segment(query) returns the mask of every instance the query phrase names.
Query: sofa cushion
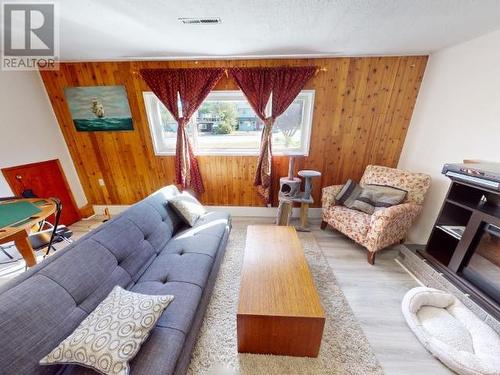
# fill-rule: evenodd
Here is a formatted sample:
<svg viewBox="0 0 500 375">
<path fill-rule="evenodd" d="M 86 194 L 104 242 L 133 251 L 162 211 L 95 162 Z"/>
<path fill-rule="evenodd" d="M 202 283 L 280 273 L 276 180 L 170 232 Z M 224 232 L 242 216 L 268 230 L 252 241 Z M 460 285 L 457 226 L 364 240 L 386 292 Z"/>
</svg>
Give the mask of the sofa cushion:
<svg viewBox="0 0 500 375">
<path fill-rule="evenodd" d="M 100 284 L 108 278 L 118 265 L 116 257 L 107 249 L 91 238 L 81 242 L 70 251 L 66 252 L 58 261 L 53 263 L 42 269 L 39 273 L 55 282 L 66 290 L 72 297 L 77 305 L 79 305 L 98 288 Z"/>
<path fill-rule="evenodd" d="M 38 374 L 53 373 L 58 370 L 58 365 L 51 368 L 43 368 L 39 366 L 38 361 L 57 345 L 78 326 L 79 322 L 87 316 L 86 312 L 77 306 L 72 296 L 60 285 L 46 276 L 35 275 L 22 283 L 2 293 L 0 307 L 0 374 Z"/>
<path fill-rule="evenodd" d="M 41 365 L 70 364 L 74 363 L 95 369 L 105 374 L 124 375 L 129 374 L 129 363 L 138 352 L 164 310 L 173 299 L 173 295 L 160 295 L 154 296 L 131 292 L 116 285 L 111 292 L 80 324 L 73 332 L 46 356 L 39 361 Z"/>
<path fill-rule="evenodd" d="M 196 235 L 200 233 L 214 235 L 218 237 L 218 238 L 222 238 L 227 229 L 230 224 L 230 217 L 228 213 L 222 212 L 208 212 L 200 217 L 192 228 L 190 227 L 182 229 L 175 235 L 175 238 L 185 238 L 190 237 Z"/>
<path fill-rule="evenodd" d="M 131 207 L 120 215 L 121 219 L 126 218 L 135 224 L 142 233 L 144 240 L 149 242 L 155 252 L 159 252 L 165 245 L 172 236 L 172 230 L 170 224 L 164 220 L 160 213 L 153 209 L 147 202 L 143 201 Z"/>
<path fill-rule="evenodd" d="M 125 215 L 118 218 L 110 222 L 104 230 L 99 231 L 92 236 L 92 240 L 97 242 L 115 256 L 118 265 L 126 271 L 135 282 L 156 255 L 157 251 L 138 226 Z"/>
<path fill-rule="evenodd" d="M 163 327 L 156 327 L 151 332 L 148 338 L 141 347 L 141 349 L 130 363 L 130 374 L 169 374 L 173 373 L 179 356 L 184 344 L 185 336 L 183 333 L 177 330 Z M 91 369 L 74 365 L 68 367 L 62 375 L 98 375 L 98 373 Z"/>
<path fill-rule="evenodd" d="M 173 295 L 174 299 L 164 312 L 158 321 L 157 326 L 175 329 L 186 334 L 190 331 L 192 322 L 197 310 L 202 293 L 201 288 L 196 285 L 183 282 L 169 282 L 165 283 L 151 281 L 147 282 L 141 282 L 135 285 L 132 289 L 133 292 L 155 295 L 162 295 L 164 294 Z"/>
<path fill-rule="evenodd" d="M 161 254 L 168 253 L 191 253 L 204 254 L 209 256 L 215 258 L 217 252 L 220 244 L 220 239 L 218 235 L 210 234 L 206 234 L 202 232 L 198 232 L 190 236 L 177 236 L 167 243 L 166 247 L 162 250 Z"/>
<path fill-rule="evenodd" d="M 106 297 L 115 285 L 119 285 L 126 288 L 132 281 L 130 274 L 120 267 L 116 257 L 106 248 L 91 238 L 88 238 L 78 243 L 71 251 L 67 251 L 57 262 L 53 262 L 38 272 L 39 274 L 45 276 L 59 285 L 70 294 L 76 304 L 87 313 L 93 311 L 98 304 Z"/>
<path fill-rule="evenodd" d="M 177 330 L 163 327 L 157 327 L 152 331 L 150 336 L 137 355 L 131 363 L 131 374 L 172 374 L 176 366 L 178 358 L 183 347 L 185 335 Z"/>
<path fill-rule="evenodd" d="M 181 251 L 177 253 L 163 253 L 159 255 L 141 277 L 137 282 L 154 281 L 164 283 L 176 281 L 194 284 L 203 289 L 213 264 L 213 258 L 205 254 L 187 253 Z"/>
</svg>

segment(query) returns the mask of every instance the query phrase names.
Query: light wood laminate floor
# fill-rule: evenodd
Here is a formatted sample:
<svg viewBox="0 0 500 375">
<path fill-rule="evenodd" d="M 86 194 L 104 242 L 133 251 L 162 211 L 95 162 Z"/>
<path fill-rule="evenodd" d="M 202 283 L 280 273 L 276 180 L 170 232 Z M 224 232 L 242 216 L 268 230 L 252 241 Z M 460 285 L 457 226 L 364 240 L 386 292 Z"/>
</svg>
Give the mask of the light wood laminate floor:
<svg viewBox="0 0 500 375">
<path fill-rule="evenodd" d="M 387 375 L 441 375 L 453 373 L 427 352 L 414 336 L 407 326 L 400 310 L 401 301 L 405 293 L 419 284 L 394 260 L 398 254 L 397 247 L 378 253 L 374 267 L 366 262 L 366 251 L 339 233 L 329 229 L 322 231 L 319 227 L 319 220 L 311 220 L 312 232 L 327 259 L 336 279 Z M 18 262 L 0 265 L 0 285 L 20 273 L 24 272 L 24 262 L 21 258 Z M 102 222 L 102 217 L 95 217 L 89 220 L 81 221 L 70 226 L 74 233 L 73 239 L 77 239 Z M 233 217 L 233 226 L 243 228 L 250 224 L 273 224 L 273 218 L 253 218 Z M 18 257 L 15 248 L 10 248 L 8 252 Z M 0 262 L 7 259 L 0 253 Z M 58 249 L 63 248 L 62 244 L 57 244 Z"/>
<path fill-rule="evenodd" d="M 404 295 L 409 289 L 419 285 L 395 260 L 398 254 L 397 247 L 377 253 L 374 267 L 366 262 L 366 250 L 352 242 L 341 234 L 330 229 L 323 231 L 316 227 L 313 232 L 329 263 L 340 286 L 384 369 L 386 374 L 395 375 L 415 375 L 422 374 L 437 375 L 453 373 L 426 351 L 408 327 L 401 312 L 401 302 Z"/>
</svg>

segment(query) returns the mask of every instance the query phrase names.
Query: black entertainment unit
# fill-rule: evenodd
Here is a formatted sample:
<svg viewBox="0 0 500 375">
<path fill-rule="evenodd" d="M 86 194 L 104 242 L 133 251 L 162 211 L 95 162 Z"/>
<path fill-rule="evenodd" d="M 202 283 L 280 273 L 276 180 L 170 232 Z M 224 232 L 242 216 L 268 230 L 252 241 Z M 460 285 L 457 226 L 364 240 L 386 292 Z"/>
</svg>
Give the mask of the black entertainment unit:
<svg viewBox="0 0 500 375">
<path fill-rule="evenodd" d="M 489 164 L 473 163 L 469 164 L 446 164 L 442 172 L 452 180 L 449 190 L 431 234 L 425 250 L 419 252 L 436 269 L 489 313 L 497 319 L 500 319 L 500 164 L 488 163 Z"/>
</svg>

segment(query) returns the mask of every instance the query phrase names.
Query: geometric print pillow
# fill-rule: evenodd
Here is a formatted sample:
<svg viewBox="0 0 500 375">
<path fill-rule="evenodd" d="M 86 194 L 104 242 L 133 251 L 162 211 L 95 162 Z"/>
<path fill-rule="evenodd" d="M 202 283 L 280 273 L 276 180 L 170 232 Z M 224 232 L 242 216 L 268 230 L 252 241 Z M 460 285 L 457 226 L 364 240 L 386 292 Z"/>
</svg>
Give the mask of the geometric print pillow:
<svg viewBox="0 0 500 375">
<path fill-rule="evenodd" d="M 103 374 L 110 375 L 128 375 L 130 370 L 128 362 L 135 356 L 153 328 L 164 310 L 175 297 L 171 295 L 146 295 L 132 292 L 125 290 L 119 286 L 115 286 L 108 296 L 81 323 L 70 336 L 69 336 L 38 363 L 42 365 L 61 364 L 76 364 L 91 368 Z"/>
</svg>

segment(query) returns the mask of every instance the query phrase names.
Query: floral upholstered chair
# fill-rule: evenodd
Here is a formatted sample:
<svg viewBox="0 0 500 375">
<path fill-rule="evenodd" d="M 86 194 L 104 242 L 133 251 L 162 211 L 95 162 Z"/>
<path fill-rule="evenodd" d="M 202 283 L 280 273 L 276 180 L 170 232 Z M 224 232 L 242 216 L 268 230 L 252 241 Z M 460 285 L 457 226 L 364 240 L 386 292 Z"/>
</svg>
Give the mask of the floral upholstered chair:
<svg viewBox="0 0 500 375">
<path fill-rule="evenodd" d="M 425 194 L 429 187 L 431 179 L 428 175 L 420 173 L 411 173 L 406 171 L 380 166 L 368 165 L 360 181 L 360 185 L 371 184 L 391 186 L 408 191 L 405 200 L 402 204 L 376 210 L 372 215 L 336 204 L 335 197 L 344 185 L 336 185 L 323 188 L 322 193 L 322 219 L 321 228 L 325 229 L 328 224 L 368 249 L 368 262 L 373 265 L 376 252 L 390 245 L 404 241 L 408 230 L 421 210 Z"/>
</svg>

